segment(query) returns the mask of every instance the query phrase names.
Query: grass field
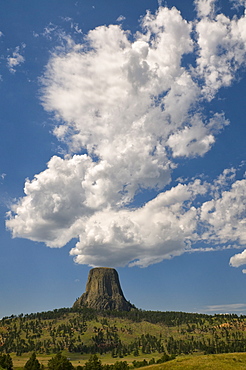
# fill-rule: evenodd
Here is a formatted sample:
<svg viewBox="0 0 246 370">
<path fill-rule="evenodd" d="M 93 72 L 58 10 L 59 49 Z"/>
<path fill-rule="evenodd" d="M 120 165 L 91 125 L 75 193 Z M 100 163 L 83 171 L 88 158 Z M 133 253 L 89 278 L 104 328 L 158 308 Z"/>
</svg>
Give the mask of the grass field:
<svg viewBox="0 0 246 370">
<path fill-rule="evenodd" d="M 174 360 L 158 365 L 154 365 L 146 367 L 145 369 L 152 370 L 241 370 L 246 369 L 246 353 L 234 353 L 232 354 L 203 355 L 195 356 L 197 355 L 189 356 L 181 356 Z"/>
<path fill-rule="evenodd" d="M 141 369 L 156 370 L 241 370 L 246 369 L 246 353 L 235 353 L 231 354 L 203 355 L 198 355 L 180 356 L 176 359 L 159 365 L 148 366 Z M 66 354 L 74 366 L 83 365 L 89 359 L 90 355 L 70 354 L 63 352 L 64 356 Z M 130 356 L 125 357 L 122 359 L 115 359 L 108 355 L 98 356 L 103 364 L 111 364 L 117 361 L 127 361 L 130 365 L 136 357 Z M 26 354 L 22 356 L 12 356 L 15 370 L 22 369 L 31 354 Z M 53 356 L 49 355 L 38 355 L 37 357 L 40 363 L 47 367 L 48 360 Z M 156 356 L 150 355 L 143 356 L 145 357 L 139 356 L 138 360 L 142 360 L 146 358 L 147 361 Z"/>
<path fill-rule="evenodd" d="M 161 356 L 161 354 L 156 353 L 154 354 L 146 354 L 143 356 L 134 357 L 133 355 L 126 356 L 123 358 L 114 358 L 109 354 L 100 355 L 96 354 L 103 364 L 113 364 L 117 361 L 127 361 L 130 366 L 134 360 L 141 361 L 145 359 L 149 362 L 152 358 L 159 359 Z M 66 356 L 71 362 L 75 367 L 79 365 L 83 365 L 87 362 L 91 355 L 89 354 L 84 354 L 82 355 L 78 353 L 70 353 L 66 351 L 62 351 L 62 354 Z M 10 354 L 13 361 L 14 369 L 22 369 L 27 361 L 30 357 L 31 353 L 26 353 L 21 356 L 17 356 L 14 354 Z M 42 365 L 47 366 L 48 362 L 54 355 L 37 354 L 37 358 Z"/>
</svg>

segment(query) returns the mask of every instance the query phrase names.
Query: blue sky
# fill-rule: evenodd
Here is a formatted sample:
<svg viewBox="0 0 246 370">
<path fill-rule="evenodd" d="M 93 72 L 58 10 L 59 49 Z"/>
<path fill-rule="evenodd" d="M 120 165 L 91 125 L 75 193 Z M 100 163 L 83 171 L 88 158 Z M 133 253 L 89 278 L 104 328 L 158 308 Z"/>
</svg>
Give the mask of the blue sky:
<svg viewBox="0 0 246 370">
<path fill-rule="evenodd" d="M 1 256 L 0 263 L 1 293 L 0 316 L 41 311 L 70 306 L 84 291 L 90 266 L 108 266 L 117 268 L 126 298 L 142 309 L 214 313 L 219 312 L 246 313 L 245 285 L 246 281 L 246 233 L 245 126 L 246 106 L 245 101 L 246 23 L 243 0 L 229 1 L 197 0 L 140 1 L 58 0 L 46 1 L 10 0 L 2 4 L 0 18 L 0 106 L 0 178 Z"/>
</svg>

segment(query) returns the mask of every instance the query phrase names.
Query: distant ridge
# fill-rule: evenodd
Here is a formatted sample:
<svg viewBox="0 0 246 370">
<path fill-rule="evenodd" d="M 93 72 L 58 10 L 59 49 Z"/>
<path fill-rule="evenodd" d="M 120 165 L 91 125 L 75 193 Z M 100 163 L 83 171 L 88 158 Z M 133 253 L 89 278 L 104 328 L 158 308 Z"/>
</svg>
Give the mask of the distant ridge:
<svg viewBox="0 0 246 370">
<path fill-rule="evenodd" d="M 76 300 L 72 308 L 86 307 L 91 308 L 98 310 L 108 310 L 129 311 L 135 307 L 129 302 L 125 298 L 120 285 L 118 274 L 116 270 L 112 268 L 102 267 L 97 267 L 99 268 L 94 268 L 89 271 L 85 294 L 84 292 L 81 297 Z"/>
</svg>

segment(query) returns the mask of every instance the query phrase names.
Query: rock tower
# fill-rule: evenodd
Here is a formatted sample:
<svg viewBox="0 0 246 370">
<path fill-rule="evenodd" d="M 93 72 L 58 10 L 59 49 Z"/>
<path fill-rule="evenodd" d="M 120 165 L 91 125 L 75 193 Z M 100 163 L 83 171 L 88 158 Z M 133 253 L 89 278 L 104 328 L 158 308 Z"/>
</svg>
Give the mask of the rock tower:
<svg viewBox="0 0 246 370">
<path fill-rule="evenodd" d="M 94 268 L 89 271 L 85 294 L 84 292 L 81 297 L 76 300 L 73 306 L 74 308 L 83 307 L 87 307 L 92 308 L 98 310 L 108 310 L 129 311 L 135 307 L 131 303 L 126 301 L 121 288 L 117 271 L 112 268 L 98 267 L 100 268 Z"/>
</svg>

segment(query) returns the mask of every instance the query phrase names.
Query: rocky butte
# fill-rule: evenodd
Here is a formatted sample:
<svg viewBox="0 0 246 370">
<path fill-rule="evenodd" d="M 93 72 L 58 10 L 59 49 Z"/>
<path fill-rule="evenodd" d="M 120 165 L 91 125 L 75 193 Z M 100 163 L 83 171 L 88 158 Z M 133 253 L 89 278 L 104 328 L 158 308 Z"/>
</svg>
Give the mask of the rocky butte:
<svg viewBox="0 0 246 370">
<path fill-rule="evenodd" d="M 85 294 L 84 292 L 81 297 L 76 300 L 73 306 L 75 308 L 83 307 L 87 307 L 92 308 L 96 310 L 108 310 L 129 311 L 135 308 L 131 303 L 126 300 L 124 296 L 120 285 L 119 278 L 118 274 L 116 270 L 112 268 L 98 267 L 99 268 L 94 268 L 89 271 Z"/>
</svg>

